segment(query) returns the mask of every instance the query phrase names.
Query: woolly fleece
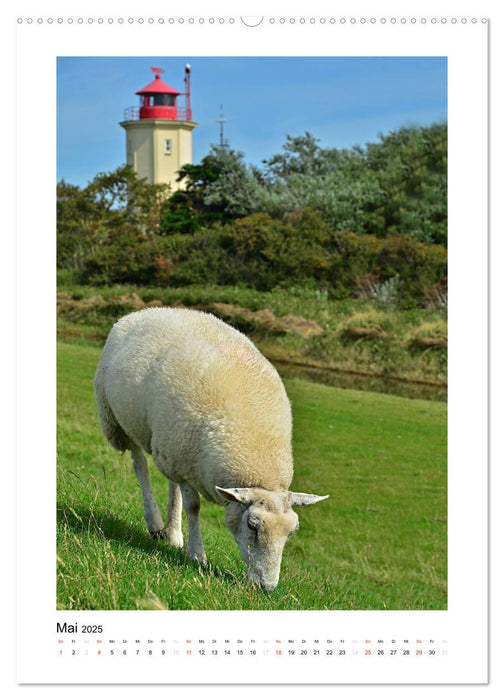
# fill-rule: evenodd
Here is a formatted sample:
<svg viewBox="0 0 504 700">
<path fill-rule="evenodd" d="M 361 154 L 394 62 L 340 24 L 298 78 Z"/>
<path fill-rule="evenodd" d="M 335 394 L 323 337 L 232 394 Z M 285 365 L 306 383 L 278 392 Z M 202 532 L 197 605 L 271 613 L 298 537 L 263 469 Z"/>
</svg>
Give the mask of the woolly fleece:
<svg viewBox="0 0 504 700">
<path fill-rule="evenodd" d="M 113 447 L 122 451 L 135 445 L 152 455 L 157 468 L 170 480 L 179 483 L 187 482 L 208 500 L 225 505 L 226 501 L 215 487 L 230 488 L 258 487 L 271 491 L 284 491 L 289 488 L 293 474 L 291 439 L 292 422 L 290 405 L 278 373 L 246 336 L 210 314 L 188 309 L 150 308 L 126 315 L 114 325 L 105 344 L 95 376 L 95 388 L 101 424 L 104 434 Z"/>
</svg>

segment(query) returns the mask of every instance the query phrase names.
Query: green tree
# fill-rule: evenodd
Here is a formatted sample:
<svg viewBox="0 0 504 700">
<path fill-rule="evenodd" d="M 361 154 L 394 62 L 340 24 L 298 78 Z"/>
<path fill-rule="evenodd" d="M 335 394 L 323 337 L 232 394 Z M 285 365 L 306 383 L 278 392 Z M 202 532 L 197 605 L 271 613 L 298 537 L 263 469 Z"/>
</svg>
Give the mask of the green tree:
<svg viewBox="0 0 504 700">
<path fill-rule="evenodd" d="M 308 131 L 303 136 L 294 138 L 289 136 L 281 154 L 277 154 L 265 162 L 264 173 L 264 181 L 266 185 L 262 190 L 261 208 L 273 216 L 281 216 L 288 212 L 293 212 L 299 209 L 310 209 L 320 213 L 327 224 L 337 230 L 348 230 L 360 233 L 368 232 L 370 215 L 379 200 L 380 191 L 377 179 L 366 167 L 365 156 L 362 149 L 323 149 L 318 145 L 318 141 Z"/>
<path fill-rule="evenodd" d="M 216 146 L 212 146 L 210 153 L 202 159 L 201 163 L 196 165 L 185 165 L 179 172 L 178 181 L 184 182 L 184 189 L 175 192 L 166 203 L 162 216 L 161 229 L 164 234 L 183 233 L 193 233 L 201 227 L 215 223 L 223 223 L 249 214 L 254 211 L 257 197 L 258 184 L 244 163 L 242 153 Z"/>
<path fill-rule="evenodd" d="M 263 171 L 253 171 L 261 186 L 258 209 L 277 217 L 299 209 L 309 208 L 320 213 L 332 230 L 373 234 L 381 237 L 403 235 L 428 243 L 446 244 L 447 226 L 447 124 L 434 124 L 428 127 L 405 127 L 380 138 L 380 142 L 367 144 L 367 148 L 339 149 L 322 149 L 317 139 L 307 132 L 303 136 L 295 137 L 288 136 L 282 152 L 265 161 Z"/>
<path fill-rule="evenodd" d="M 84 189 L 61 181 L 57 186 L 57 266 L 77 270 L 86 277 L 91 261 L 98 256 L 113 259 L 116 253 L 123 255 L 124 251 L 130 249 L 124 242 L 124 235 L 130 241 L 153 241 L 156 237 L 162 204 L 169 190 L 168 185 L 151 185 L 137 177 L 136 173 L 128 166 L 123 166 L 110 173 L 99 173 Z"/>
<path fill-rule="evenodd" d="M 281 182 L 288 183 L 292 177 L 297 175 L 306 176 L 316 175 L 326 170 L 326 160 L 325 153 L 318 144 L 319 140 L 306 131 L 303 136 L 294 137 L 287 135 L 286 142 L 282 147 L 282 153 L 276 154 L 264 161 L 264 172 L 265 180 L 271 185 L 275 185 Z"/>
<path fill-rule="evenodd" d="M 132 168 L 126 164 L 112 172 L 97 174 L 87 187 L 86 192 L 92 199 L 96 207 L 96 213 L 99 219 L 110 227 L 127 223 L 137 227 L 142 234 L 151 237 L 156 233 L 162 206 L 170 193 L 170 186 L 166 184 L 149 184 L 146 179 L 140 179 Z"/>
<path fill-rule="evenodd" d="M 367 166 L 377 177 L 382 193 L 381 201 L 374 212 L 381 224 L 375 232 L 379 235 L 403 235 L 415 238 L 425 243 L 447 244 L 447 127 L 444 122 L 426 127 L 404 127 L 385 136 L 381 135 L 379 144 L 368 144 L 366 154 Z"/>
<path fill-rule="evenodd" d="M 77 269 L 81 268 L 84 255 L 88 245 L 90 236 L 94 227 L 94 214 L 95 206 L 92 198 L 88 193 L 77 186 L 69 184 L 62 180 L 57 187 L 57 268 Z"/>
</svg>

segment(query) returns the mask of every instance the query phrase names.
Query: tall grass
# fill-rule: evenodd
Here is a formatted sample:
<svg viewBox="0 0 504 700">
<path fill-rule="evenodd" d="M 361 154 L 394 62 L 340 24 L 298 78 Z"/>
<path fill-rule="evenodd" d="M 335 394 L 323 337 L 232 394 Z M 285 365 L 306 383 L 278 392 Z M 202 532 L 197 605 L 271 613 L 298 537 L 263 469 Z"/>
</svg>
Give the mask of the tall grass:
<svg viewBox="0 0 504 700">
<path fill-rule="evenodd" d="M 267 293 L 243 287 L 226 287 L 197 285 L 181 288 L 117 286 L 109 287 L 62 286 L 58 314 L 58 334 L 63 339 L 101 345 L 116 319 L 146 303 L 206 308 L 216 303 L 224 303 L 254 311 L 268 309 L 277 317 L 301 316 L 317 322 L 321 334 L 304 337 L 299 333 L 274 332 L 260 320 L 243 322 L 239 315 L 224 319 L 252 336 L 259 348 L 273 360 L 293 361 L 334 368 L 342 371 L 360 371 L 383 377 L 399 377 L 406 380 L 446 384 L 447 354 L 446 344 L 431 344 L 423 348 L 417 342 L 425 335 L 432 337 L 432 328 L 437 328 L 437 334 L 446 336 L 446 311 L 441 309 L 400 309 L 390 304 L 357 299 L 332 300 L 319 291 L 300 288 L 276 289 Z M 367 328 L 375 331 L 366 336 L 361 330 Z"/>
</svg>

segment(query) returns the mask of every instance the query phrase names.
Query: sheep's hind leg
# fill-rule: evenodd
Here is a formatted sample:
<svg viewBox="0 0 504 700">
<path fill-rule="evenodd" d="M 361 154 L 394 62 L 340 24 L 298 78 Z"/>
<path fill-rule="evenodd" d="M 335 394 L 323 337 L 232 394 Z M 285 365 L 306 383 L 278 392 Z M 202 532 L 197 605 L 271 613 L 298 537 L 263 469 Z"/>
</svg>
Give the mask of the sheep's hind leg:
<svg viewBox="0 0 504 700">
<path fill-rule="evenodd" d="M 183 538 L 181 525 L 182 509 L 182 497 L 179 485 L 175 482 L 169 481 L 169 491 L 167 515 L 165 534 L 167 542 L 173 546 L 183 548 Z"/>
<path fill-rule="evenodd" d="M 182 483 L 180 489 L 182 494 L 183 504 L 188 520 L 188 550 L 187 552 L 189 559 L 203 565 L 207 565 L 207 558 L 205 553 L 200 531 L 199 522 L 200 498 L 198 492 L 187 483 Z"/>
<path fill-rule="evenodd" d="M 150 534 L 156 539 L 160 538 L 164 540 L 165 534 L 163 522 L 161 514 L 155 500 L 149 478 L 148 465 L 145 456 L 139 447 L 135 446 L 131 448 L 132 458 L 134 470 L 140 484 L 142 492 L 144 508 L 144 516 Z"/>
</svg>

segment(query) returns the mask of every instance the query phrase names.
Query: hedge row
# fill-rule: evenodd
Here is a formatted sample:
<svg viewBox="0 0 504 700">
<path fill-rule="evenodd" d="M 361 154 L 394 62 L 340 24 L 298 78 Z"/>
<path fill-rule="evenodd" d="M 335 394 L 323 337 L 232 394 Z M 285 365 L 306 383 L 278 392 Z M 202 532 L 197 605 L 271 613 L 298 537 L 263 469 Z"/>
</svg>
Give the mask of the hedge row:
<svg viewBox="0 0 504 700">
<path fill-rule="evenodd" d="M 173 286 L 196 284 L 246 285 L 264 291 L 280 286 L 304 285 L 325 290 L 334 298 L 380 294 L 390 288 L 400 306 L 413 306 L 438 297 L 446 292 L 447 252 L 443 246 L 425 244 L 404 236 L 381 239 L 375 236 L 330 231 L 318 215 L 310 211 L 303 211 L 280 220 L 261 213 L 235 220 L 228 224 L 201 230 L 193 234 L 145 237 L 133 229 L 122 228 L 94 243 L 84 255 L 79 282 L 99 285 L 117 283 L 150 284 Z"/>
</svg>

